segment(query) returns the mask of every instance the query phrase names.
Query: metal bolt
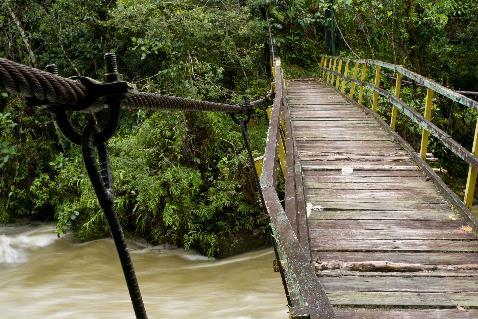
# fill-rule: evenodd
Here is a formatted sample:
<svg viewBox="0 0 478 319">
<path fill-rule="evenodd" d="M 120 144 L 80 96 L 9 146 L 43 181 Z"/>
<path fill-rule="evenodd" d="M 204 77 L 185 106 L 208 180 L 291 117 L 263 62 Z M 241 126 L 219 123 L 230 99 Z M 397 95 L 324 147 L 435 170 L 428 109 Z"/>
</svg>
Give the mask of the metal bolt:
<svg viewBox="0 0 478 319">
<path fill-rule="evenodd" d="M 119 80 L 119 76 L 117 64 L 116 54 L 114 53 L 106 53 L 104 56 L 105 61 L 106 65 L 105 82 L 109 83 L 111 82 L 115 82 Z"/>
<path fill-rule="evenodd" d="M 106 53 L 104 56 L 104 57 L 106 64 L 106 72 L 109 73 L 118 73 L 117 61 L 116 54 L 114 53 Z"/>
<path fill-rule="evenodd" d="M 58 68 L 56 64 L 50 64 L 46 66 L 46 71 L 53 74 L 58 75 L 59 73 Z"/>
</svg>

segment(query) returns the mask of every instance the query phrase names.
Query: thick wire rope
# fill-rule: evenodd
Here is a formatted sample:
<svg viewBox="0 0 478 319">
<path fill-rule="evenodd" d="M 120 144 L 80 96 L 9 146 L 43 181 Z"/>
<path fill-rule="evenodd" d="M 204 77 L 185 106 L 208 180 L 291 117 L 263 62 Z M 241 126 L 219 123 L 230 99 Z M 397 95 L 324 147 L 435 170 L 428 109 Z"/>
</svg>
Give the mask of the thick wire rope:
<svg viewBox="0 0 478 319">
<path fill-rule="evenodd" d="M 0 89 L 19 94 L 26 97 L 35 99 L 36 104 L 43 104 L 54 105 L 65 110 L 84 110 L 104 95 L 116 93 L 105 85 L 97 84 L 92 80 L 84 82 L 63 77 L 14 62 L 0 57 Z M 170 109 L 188 111 L 205 111 L 235 113 L 243 112 L 242 106 L 238 104 L 229 104 L 189 99 L 152 93 L 138 92 L 129 92 L 121 104 L 123 108 L 128 109 L 146 108 L 151 109 Z M 270 101 L 271 94 L 266 95 L 268 96 L 250 103 L 256 106 Z M 83 83 L 91 83 L 90 87 Z"/>
<path fill-rule="evenodd" d="M 357 54 L 356 53 L 349 44 L 343 34 L 339 24 L 334 14 L 333 17 L 333 18 L 335 22 L 335 26 L 336 25 L 340 35 L 346 45 L 352 53 L 353 54 L 359 59 L 360 59 L 360 56 Z"/>
</svg>

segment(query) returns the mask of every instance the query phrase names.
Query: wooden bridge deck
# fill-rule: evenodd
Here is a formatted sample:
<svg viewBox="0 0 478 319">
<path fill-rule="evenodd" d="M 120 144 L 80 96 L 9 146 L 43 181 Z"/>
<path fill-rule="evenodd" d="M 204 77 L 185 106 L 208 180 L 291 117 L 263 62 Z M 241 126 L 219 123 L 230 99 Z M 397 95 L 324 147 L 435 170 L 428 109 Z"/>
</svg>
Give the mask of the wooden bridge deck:
<svg viewBox="0 0 478 319">
<path fill-rule="evenodd" d="M 375 118 L 356 105 L 349 102 L 333 89 L 315 81 L 297 80 L 287 82 L 287 99 L 290 109 L 293 132 L 303 170 L 311 252 L 320 281 L 333 305 L 338 318 L 478 318 L 478 291 L 478 242 L 476 236 L 426 174 L 422 171 L 413 158 Z"/>
</svg>

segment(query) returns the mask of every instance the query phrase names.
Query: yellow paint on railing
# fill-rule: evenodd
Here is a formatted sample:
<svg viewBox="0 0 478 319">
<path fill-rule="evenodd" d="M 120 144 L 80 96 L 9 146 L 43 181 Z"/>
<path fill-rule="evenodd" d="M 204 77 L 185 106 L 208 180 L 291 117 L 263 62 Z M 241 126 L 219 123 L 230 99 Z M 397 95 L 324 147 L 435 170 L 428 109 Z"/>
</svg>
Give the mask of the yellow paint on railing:
<svg viewBox="0 0 478 319">
<path fill-rule="evenodd" d="M 266 113 L 269 121 L 270 123 L 272 112 L 272 107 L 268 107 L 266 110 Z"/>
<path fill-rule="evenodd" d="M 358 73 L 359 69 L 359 63 L 355 63 L 355 66 L 354 66 L 352 78 L 355 80 L 357 80 Z M 349 96 L 352 100 L 353 99 L 355 94 L 356 84 L 357 83 L 353 82 L 351 84 L 351 88 Z"/>
<path fill-rule="evenodd" d="M 335 58 L 334 61 L 332 69 L 332 71 L 335 71 L 337 63 L 337 58 Z M 330 83 L 332 86 L 335 80 L 335 76 L 332 72 L 331 74 L 331 81 Z"/>
<path fill-rule="evenodd" d="M 464 202 L 467 207 L 470 208 L 472 207 L 473 203 L 475 189 L 477 176 L 478 174 L 478 170 L 474 168 L 470 165 L 468 172 L 468 176 L 465 191 Z M 478 156 L 478 120 L 475 129 L 474 140 L 472 149 L 472 153 L 476 156 Z"/>
<path fill-rule="evenodd" d="M 377 88 L 380 87 L 381 77 L 381 66 L 376 66 L 375 79 L 374 84 Z M 374 91 L 373 96 L 372 106 L 372 110 L 376 112 L 378 107 L 378 103 L 379 93 Z"/>
<path fill-rule="evenodd" d="M 398 98 L 400 98 L 401 88 L 401 83 L 403 75 L 401 73 L 397 73 L 396 77 L 395 90 L 395 96 Z M 397 108 L 394 106 L 392 106 L 391 118 L 390 125 L 391 128 L 394 129 L 396 128 L 397 112 Z"/>
<path fill-rule="evenodd" d="M 347 61 L 344 72 L 344 78 L 342 82 L 341 92 L 344 94 L 345 94 L 347 82 L 347 80 L 346 78 L 348 77 L 349 69 L 349 62 Z"/>
<path fill-rule="evenodd" d="M 343 62 L 340 58 L 337 70 L 337 71 L 340 75 L 342 72 L 342 66 Z M 337 91 L 339 88 L 341 78 L 338 74 L 336 78 L 336 84 L 335 84 Z"/>
<path fill-rule="evenodd" d="M 431 120 L 432 105 L 433 95 L 433 90 L 429 89 L 427 89 L 427 93 L 425 101 L 425 105 L 424 118 L 429 121 Z M 425 160 L 426 158 L 427 148 L 429 137 L 429 132 L 423 128 L 422 133 L 422 137 L 420 153 L 422 159 Z"/>
<path fill-rule="evenodd" d="M 323 68 L 325 64 L 326 59 L 325 57 L 321 57 L 320 66 L 320 67 Z M 319 73 L 320 74 L 322 74 L 323 70 L 322 72 L 322 69 L 321 70 Z"/>
<path fill-rule="evenodd" d="M 330 80 L 331 74 L 330 70 L 332 66 L 332 60 L 334 59 L 330 59 L 329 62 L 329 63 L 328 67 L 329 71 L 327 71 L 327 78 L 326 82 L 329 83 L 330 83 Z"/>
<path fill-rule="evenodd" d="M 365 82 L 367 76 L 368 70 L 368 68 L 366 64 L 363 64 L 361 74 L 361 81 L 364 82 Z M 363 97 L 365 89 L 365 85 L 361 85 L 359 94 L 358 103 L 358 104 L 363 105 Z"/>
<path fill-rule="evenodd" d="M 255 170 L 256 170 L 258 176 L 260 176 L 262 175 L 263 165 L 263 156 L 261 156 L 254 159 Z"/>
</svg>

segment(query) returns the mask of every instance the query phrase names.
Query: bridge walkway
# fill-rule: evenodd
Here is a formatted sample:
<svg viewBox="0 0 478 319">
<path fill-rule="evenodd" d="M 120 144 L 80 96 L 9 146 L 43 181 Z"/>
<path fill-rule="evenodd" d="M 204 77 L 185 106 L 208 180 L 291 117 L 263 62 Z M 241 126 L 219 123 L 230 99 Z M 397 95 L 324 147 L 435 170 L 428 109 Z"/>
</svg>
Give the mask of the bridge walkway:
<svg viewBox="0 0 478 319">
<path fill-rule="evenodd" d="M 292 80 L 287 83 L 287 101 L 289 105 L 293 132 L 302 168 L 309 232 L 310 251 L 319 280 L 334 307 L 337 318 L 478 318 L 478 290 L 478 241 L 472 229 L 460 216 L 414 159 L 412 155 L 372 113 L 345 98 L 334 89 L 319 82 L 310 80 Z"/>
</svg>

